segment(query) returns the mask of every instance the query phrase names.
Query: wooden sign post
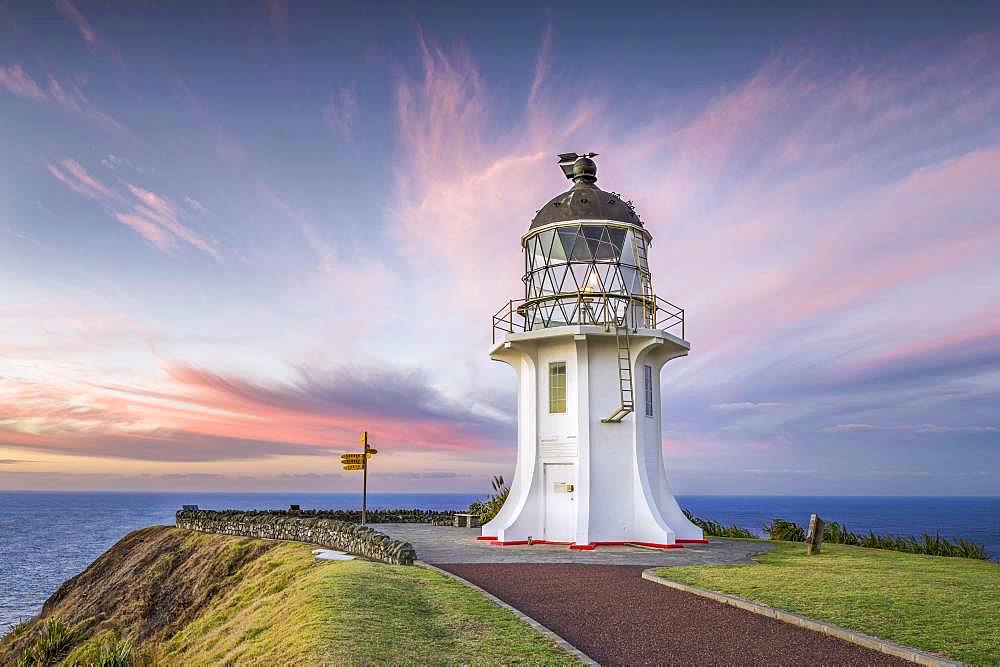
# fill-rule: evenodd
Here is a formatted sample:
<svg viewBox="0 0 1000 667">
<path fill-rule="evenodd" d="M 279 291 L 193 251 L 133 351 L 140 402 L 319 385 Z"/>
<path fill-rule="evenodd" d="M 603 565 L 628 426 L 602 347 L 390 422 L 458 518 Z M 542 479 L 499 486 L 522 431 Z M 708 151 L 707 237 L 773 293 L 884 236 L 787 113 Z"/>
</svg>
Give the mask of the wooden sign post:
<svg viewBox="0 0 1000 667">
<path fill-rule="evenodd" d="M 824 527 L 824 521 L 816 514 L 812 514 L 810 520 L 807 535 L 805 540 L 807 545 L 806 554 L 810 555 L 819 554 L 823 539 Z"/>
<path fill-rule="evenodd" d="M 363 489 L 362 504 L 361 525 L 365 525 L 367 517 L 367 474 L 368 460 L 378 453 L 376 449 L 369 447 L 368 440 L 367 431 L 364 431 L 361 436 L 361 444 L 365 447 L 361 453 L 349 453 L 341 455 L 341 462 L 344 470 L 349 471 L 362 471 L 363 475 Z"/>
</svg>

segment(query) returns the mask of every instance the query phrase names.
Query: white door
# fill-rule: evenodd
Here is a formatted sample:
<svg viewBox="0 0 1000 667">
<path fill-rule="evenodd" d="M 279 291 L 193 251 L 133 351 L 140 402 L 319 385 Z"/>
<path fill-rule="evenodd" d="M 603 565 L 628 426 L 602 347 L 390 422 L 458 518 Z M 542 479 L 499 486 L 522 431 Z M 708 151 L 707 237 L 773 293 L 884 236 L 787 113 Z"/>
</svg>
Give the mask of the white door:
<svg viewBox="0 0 1000 667">
<path fill-rule="evenodd" d="M 544 467 L 545 499 L 545 509 L 544 540 L 552 542 L 573 542 L 575 535 L 576 514 L 575 507 L 575 464 L 550 464 L 546 463 Z"/>
</svg>

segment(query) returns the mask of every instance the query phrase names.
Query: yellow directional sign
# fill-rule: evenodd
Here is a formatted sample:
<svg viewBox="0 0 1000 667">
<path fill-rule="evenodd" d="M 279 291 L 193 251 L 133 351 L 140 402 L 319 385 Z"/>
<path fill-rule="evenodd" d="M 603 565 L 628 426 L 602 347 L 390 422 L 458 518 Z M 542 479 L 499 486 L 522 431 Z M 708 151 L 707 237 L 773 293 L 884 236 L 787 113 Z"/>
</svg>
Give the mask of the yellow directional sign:
<svg viewBox="0 0 1000 667">
<path fill-rule="evenodd" d="M 358 454 L 345 454 L 341 455 L 341 460 L 343 463 L 354 462 L 361 462 L 366 458 L 365 454 L 360 453 Z M 367 456 L 367 459 L 371 459 L 373 454 L 369 453 Z"/>
<path fill-rule="evenodd" d="M 367 451 L 368 457 L 371 458 L 371 456 L 377 454 L 378 452 L 376 449 L 372 448 L 368 448 Z"/>
<path fill-rule="evenodd" d="M 363 431 L 360 438 L 360 443 L 363 445 L 367 444 L 367 431 Z"/>
<path fill-rule="evenodd" d="M 343 469 L 349 471 L 363 470 L 365 466 L 361 464 L 350 464 L 345 466 L 344 464 Z"/>
</svg>

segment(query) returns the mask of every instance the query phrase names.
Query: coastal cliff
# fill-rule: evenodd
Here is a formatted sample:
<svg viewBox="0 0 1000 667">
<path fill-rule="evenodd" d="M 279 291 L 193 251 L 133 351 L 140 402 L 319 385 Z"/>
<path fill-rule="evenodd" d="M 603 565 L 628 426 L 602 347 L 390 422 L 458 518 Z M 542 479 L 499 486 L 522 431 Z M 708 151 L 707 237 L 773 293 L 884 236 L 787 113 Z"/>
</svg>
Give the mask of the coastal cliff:
<svg viewBox="0 0 1000 667">
<path fill-rule="evenodd" d="M 312 545 L 206 533 L 157 525 L 130 533 L 91 564 L 85 571 L 65 582 L 48 600 L 38 616 L 13 628 L 0 641 L 0 665 L 268 664 L 329 665 L 424 664 L 573 663 L 573 659 L 510 612 L 438 572 L 419 567 L 364 561 L 315 561 Z"/>
</svg>

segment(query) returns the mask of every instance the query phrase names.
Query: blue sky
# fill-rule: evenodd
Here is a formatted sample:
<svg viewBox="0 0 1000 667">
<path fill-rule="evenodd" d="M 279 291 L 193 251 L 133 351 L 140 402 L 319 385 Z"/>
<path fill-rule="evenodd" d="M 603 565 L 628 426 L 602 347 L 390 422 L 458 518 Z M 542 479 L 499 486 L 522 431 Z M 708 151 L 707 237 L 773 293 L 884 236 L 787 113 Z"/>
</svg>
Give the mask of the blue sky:
<svg viewBox="0 0 1000 667">
<path fill-rule="evenodd" d="M 376 490 L 486 491 L 490 475 L 513 469 L 513 374 L 487 358 L 490 314 L 522 289 L 519 241 L 536 209 L 566 186 L 553 157 L 564 151 L 598 151 L 601 184 L 634 200 L 654 238 L 650 256 L 656 293 L 687 308 L 691 356 L 668 365 L 664 377 L 664 443 L 669 475 L 679 493 L 992 494 L 1000 471 L 1000 187 L 1000 26 L 995 6 L 969 3 L 944 10 L 932 5 L 727 7 L 399 4 L 391 8 L 303 3 L 86 3 L 64 0 L 0 5 L 0 488 L 353 490 L 334 457 L 368 428 L 384 453 Z"/>
</svg>

